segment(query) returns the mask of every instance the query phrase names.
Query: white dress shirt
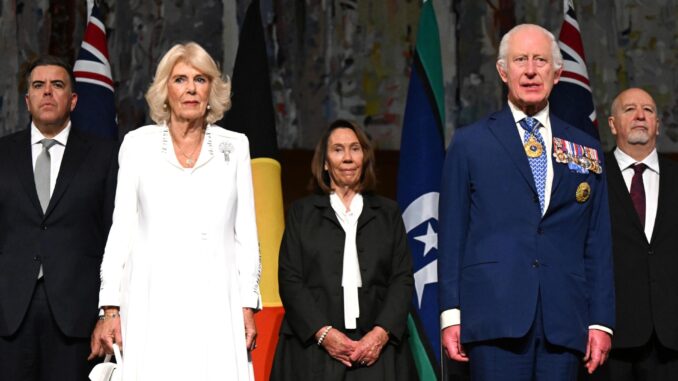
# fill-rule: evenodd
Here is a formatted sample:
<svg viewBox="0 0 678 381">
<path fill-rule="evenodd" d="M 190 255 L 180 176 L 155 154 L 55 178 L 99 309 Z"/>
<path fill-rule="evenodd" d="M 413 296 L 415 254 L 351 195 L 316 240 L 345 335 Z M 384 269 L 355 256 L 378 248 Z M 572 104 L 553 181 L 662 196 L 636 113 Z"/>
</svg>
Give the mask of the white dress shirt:
<svg viewBox="0 0 678 381">
<path fill-rule="evenodd" d="M 614 155 L 620 169 L 628 190 L 630 191 L 631 184 L 634 173 L 633 166 L 638 163 L 646 164 L 647 168 L 643 173 L 643 179 L 646 203 L 646 212 L 644 224 L 644 231 L 648 241 L 650 243 L 653 232 L 657 211 L 658 204 L 659 182 L 660 171 L 658 160 L 658 155 L 655 149 L 646 157 L 641 161 L 637 161 L 625 153 L 618 147 L 614 151 Z"/>
<path fill-rule="evenodd" d="M 53 145 L 49 150 L 50 156 L 50 198 L 54 190 L 65 149 L 71 127 L 70 120 L 66 127 L 52 139 L 56 140 L 57 144 Z M 37 128 L 34 123 L 31 123 L 31 140 L 32 158 L 33 170 L 35 170 L 35 166 L 38 156 L 43 151 L 43 146 L 40 142 L 41 140 L 46 138 Z"/>
</svg>

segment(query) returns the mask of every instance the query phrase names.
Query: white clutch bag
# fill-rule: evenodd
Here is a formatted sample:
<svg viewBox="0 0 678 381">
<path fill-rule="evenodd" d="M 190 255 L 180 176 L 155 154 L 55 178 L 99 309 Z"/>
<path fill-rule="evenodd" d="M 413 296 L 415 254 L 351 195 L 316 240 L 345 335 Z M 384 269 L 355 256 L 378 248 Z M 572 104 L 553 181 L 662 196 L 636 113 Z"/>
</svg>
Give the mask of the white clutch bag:
<svg viewBox="0 0 678 381">
<path fill-rule="evenodd" d="M 104 361 L 93 368 L 89 375 L 89 379 L 92 381 L 121 381 L 122 377 L 122 373 L 123 359 L 119 348 L 117 344 L 113 344 L 114 355 L 116 361 L 115 363 L 111 362 L 111 355 L 106 355 Z"/>
</svg>

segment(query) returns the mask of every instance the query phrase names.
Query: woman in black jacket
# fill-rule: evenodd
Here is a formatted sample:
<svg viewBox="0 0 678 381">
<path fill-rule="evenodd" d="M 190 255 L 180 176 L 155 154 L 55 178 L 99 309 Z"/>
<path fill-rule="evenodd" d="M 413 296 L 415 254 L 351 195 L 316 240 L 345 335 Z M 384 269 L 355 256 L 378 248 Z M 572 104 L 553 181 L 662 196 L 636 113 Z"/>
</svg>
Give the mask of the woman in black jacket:
<svg viewBox="0 0 678 381">
<path fill-rule="evenodd" d="M 411 259 L 400 211 L 396 203 L 371 193 L 375 184 L 373 147 L 362 128 L 343 119 L 331 124 L 316 148 L 312 164 L 315 194 L 295 202 L 289 211 L 279 257 L 279 288 L 285 312 L 274 362 L 271 380 L 416 380 L 417 376 L 407 339 L 407 320 L 413 289 Z"/>
</svg>

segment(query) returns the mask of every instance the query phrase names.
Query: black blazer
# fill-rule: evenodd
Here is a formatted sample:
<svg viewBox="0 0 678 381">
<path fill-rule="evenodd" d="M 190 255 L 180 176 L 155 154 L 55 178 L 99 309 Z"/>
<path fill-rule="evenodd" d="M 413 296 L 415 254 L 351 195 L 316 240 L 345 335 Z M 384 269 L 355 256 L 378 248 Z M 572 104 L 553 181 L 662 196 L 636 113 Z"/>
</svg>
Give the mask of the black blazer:
<svg viewBox="0 0 678 381">
<path fill-rule="evenodd" d="M 111 222 L 117 176 L 117 143 L 87 136 L 72 126 L 55 186 L 47 211 L 43 214 L 35 188 L 29 129 L 4 137 L 0 139 L 0 336 L 9 336 L 17 331 L 29 307 L 41 263 L 44 271 L 44 285 L 52 312 L 58 326 L 66 336 L 85 338 L 90 337 L 98 312 L 99 271 L 104 248 Z"/>
<path fill-rule="evenodd" d="M 632 202 L 617 162 L 612 153 L 608 153 L 606 157 L 613 245 L 616 293 L 616 327 L 613 338 L 613 348 L 624 348 L 641 346 L 647 343 L 653 330 L 657 333 L 658 338 L 663 345 L 674 350 L 678 349 L 678 163 L 659 157 L 660 175 L 658 205 L 652 239 L 648 242 Z"/>
<path fill-rule="evenodd" d="M 279 257 L 279 289 L 285 311 L 271 380 L 343 379 L 345 367 L 316 346 L 314 334 L 323 326 L 330 325 L 344 332 L 343 293 L 341 285 L 345 234 L 330 204 L 329 195 L 312 195 L 294 203 L 289 211 Z M 359 293 L 360 315 L 357 324 L 356 340 L 378 324 L 390 332 L 391 340 L 374 366 L 372 381 L 380 379 L 409 379 L 414 368 L 406 338 L 407 317 L 412 299 L 413 285 L 411 258 L 400 210 L 395 202 L 375 195 L 363 195 L 364 206 L 359 219 L 356 239 L 362 283 Z"/>
</svg>

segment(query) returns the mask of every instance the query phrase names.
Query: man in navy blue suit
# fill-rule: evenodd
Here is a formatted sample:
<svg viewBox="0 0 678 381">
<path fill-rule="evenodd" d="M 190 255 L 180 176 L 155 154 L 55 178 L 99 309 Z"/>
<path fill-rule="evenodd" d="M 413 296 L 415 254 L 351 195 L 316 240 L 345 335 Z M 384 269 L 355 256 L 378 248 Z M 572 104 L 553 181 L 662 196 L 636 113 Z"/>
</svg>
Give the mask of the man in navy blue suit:
<svg viewBox="0 0 678 381">
<path fill-rule="evenodd" d="M 85 381 L 95 362 L 86 361 L 90 350 L 90 335 L 97 321 L 100 266 L 112 218 L 117 178 L 117 143 L 100 139 L 80 132 L 78 125 L 69 119 L 78 99 L 70 65 L 57 57 L 45 56 L 27 64 L 25 76 L 28 88 L 24 99 L 32 120 L 26 129 L 0 139 L 0 379 L 10 381 Z"/>
<path fill-rule="evenodd" d="M 548 100 L 551 89 L 560 79 L 563 60 L 554 36 L 538 25 L 522 24 L 512 29 L 502 38 L 497 63 L 499 75 L 508 88 L 508 102 L 502 110 L 456 132 L 445 159 L 440 200 L 439 259 L 438 268 L 443 346 L 448 356 L 457 361 L 469 361 L 472 380 L 575 380 L 581 358 L 590 374 L 606 360 L 610 349 L 615 317 L 610 223 L 606 181 L 600 144 L 589 135 L 550 114 Z"/>
</svg>

